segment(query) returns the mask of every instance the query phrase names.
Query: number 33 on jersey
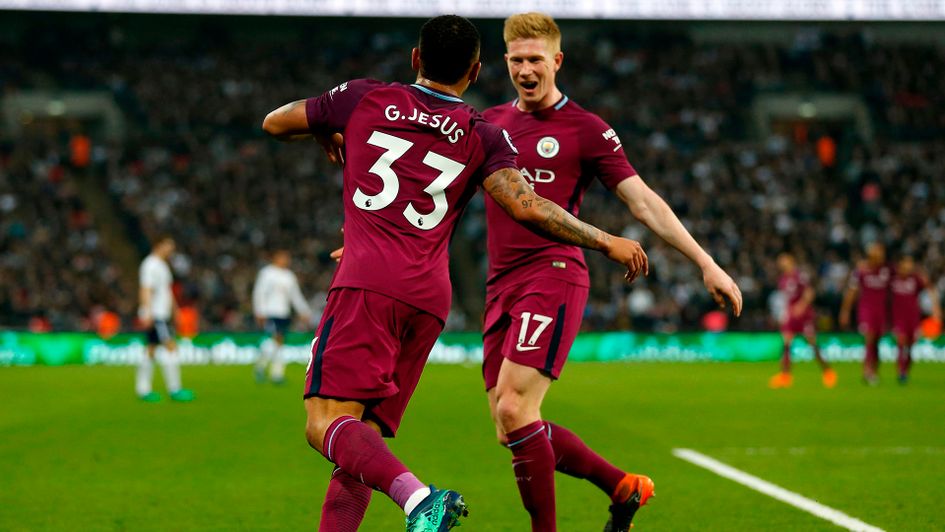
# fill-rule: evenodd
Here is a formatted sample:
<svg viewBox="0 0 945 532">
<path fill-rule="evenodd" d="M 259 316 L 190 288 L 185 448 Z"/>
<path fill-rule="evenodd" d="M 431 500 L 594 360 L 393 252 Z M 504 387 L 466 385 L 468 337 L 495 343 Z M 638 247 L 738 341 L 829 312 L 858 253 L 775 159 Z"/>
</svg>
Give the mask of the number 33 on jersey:
<svg viewBox="0 0 945 532">
<path fill-rule="evenodd" d="M 375 291 L 398 299 L 445 320 L 450 306 L 450 287 L 448 267 L 448 243 L 458 218 L 484 178 L 503 168 L 515 168 L 515 150 L 505 131 L 486 122 L 475 110 L 456 97 L 418 85 L 406 85 L 368 80 L 355 80 L 343 84 L 318 97 L 306 100 L 307 121 L 314 134 L 343 133 L 345 140 L 344 195 L 344 255 L 331 288 L 357 288 Z"/>
<path fill-rule="evenodd" d="M 355 189 L 353 201 L 356 207 L 373 212 L 387 207 L 396 199 L 401 185 L 398 176 L 391 168 L 392 164 L 406 154 L 414 143 L 392 135 L 376 131 L 367 139 L 367 144 L 387 149 L 368 171 L 381 178 L 383 185 L 381 191 L 373 195 L 366 194 L 359 188 Z M 445 191 L 463 172 L 466 166 L 429 150 L 423 158 L 422 163 L 441 173 L 422 191 L 431 197 L 434 207 L 432 211 L 426 214 L 419 213 L 413 203 L 408 203 L 403 213 L 408 222 L 422 230 L 434 229 L 445 217 L 448 207 Z"/>
</svg>

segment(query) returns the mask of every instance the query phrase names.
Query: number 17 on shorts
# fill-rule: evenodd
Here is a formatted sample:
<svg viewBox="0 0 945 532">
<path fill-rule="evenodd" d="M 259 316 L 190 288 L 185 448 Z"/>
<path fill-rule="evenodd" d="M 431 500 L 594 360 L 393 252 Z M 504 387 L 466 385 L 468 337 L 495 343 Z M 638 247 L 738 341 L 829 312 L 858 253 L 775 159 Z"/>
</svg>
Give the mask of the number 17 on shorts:
<svg viewBox="0 0 945 532">
<path fill-rule="evenodd" d="M 541 348 L 537 343 L 542 334 L 554 320 L 552 317 L 539 314 L 533 314 L 529 312 L 523 312 L 521 315 L 521 325 L 517 344 L 515 348 L 518 352 L 537 350 Z M 528 333 L 529 328 L 532 323 L 532 319 L 537 325 L 529 337 Z"/>
<path fill-rule="evenodd" d="M 488 359 L 484 365 L 484 375 L 487 385 L 493 384 L 500 356 L 519 364 L 535 368 L 557 379 L 566 360 L 571 347 L 579 330 L 588 292 L 588 288 L 557 280 L 542 278 L 506 291 L 490 302 L 486 314 L 496 320 L 492 323 L 487 323 L 487 333 L 484 339 L 485 349 L 484 358 Z M 500 314 L 495 306 L 501 306 L 504 319 L 498 318 Z"/>
</svg>

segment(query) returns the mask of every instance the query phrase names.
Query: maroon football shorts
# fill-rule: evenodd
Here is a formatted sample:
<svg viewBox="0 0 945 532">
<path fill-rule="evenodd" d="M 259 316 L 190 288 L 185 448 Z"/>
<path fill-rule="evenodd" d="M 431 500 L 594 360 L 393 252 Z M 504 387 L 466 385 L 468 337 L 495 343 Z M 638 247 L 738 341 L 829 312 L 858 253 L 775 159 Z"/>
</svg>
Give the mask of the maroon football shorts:
<svg viewBox="0 0 945 532">
<path fill-rule="evenodd" d="M 431 314 L 384 295 L 367 290 L 340 288 L 331 291 L 312 348 L 312 357 L 306 375 L 305 398 L 320 397 L 362 401 L 366 406 L 364 418 L 379 422 L 385 436 L 391 437 L 395 435 L 410 399 L 415 390 L 429 355 L 443 328 L 443 322 Z"/>
<path fill-rule="evenodd" d="M 496 386 L 501 365 L 505 358 L 519 364 L 539 369 L 553 378 L 558 378 L 579 330 L 588 296 L 588 288 L 551 278 L 536 278 L 491 294 L 486 303 L 484 327 L 484 348 L 483 375 L 487 391 Z"/>
<path fill-rule="evenodd" d="M 911 343 L 915 340 L 921 321 L 921 316 L 915 313 L 911 313 L 907 315 L 893 313 L 893 319 L 892 330 L 895 335 L 902 337 Z"/>
<path fill-rule="evenodd" d="M 814 314 L 811 310 L 799 316 L 790 316 L 781 324 L 781 332 L 787 334 L 801 335 L 814 334 L 816 331 L 814 318 Z"/>
<path fill-rule="evenodd" d="M 864 307 L 858 308 L 858 329 L 861 334 L 870 334 L 883 335 L 887 329 L 887 314 L 884 308 Z"/>
</svg>

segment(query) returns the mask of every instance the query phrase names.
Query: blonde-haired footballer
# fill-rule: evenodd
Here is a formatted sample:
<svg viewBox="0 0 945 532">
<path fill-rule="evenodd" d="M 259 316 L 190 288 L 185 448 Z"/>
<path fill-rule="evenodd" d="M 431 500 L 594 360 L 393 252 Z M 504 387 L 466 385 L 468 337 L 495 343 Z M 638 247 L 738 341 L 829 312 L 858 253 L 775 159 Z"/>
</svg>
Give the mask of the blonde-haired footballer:
<svg viewBox="0 0 945 532">
<path fill-rule="evenodd" d="M 635 512 L 653 495 L 654 484 L 648 477 L 623 471 L 594 452 L 574 433 L 541 417 L 541 404 L 552 382 L 558 378 L 580 326 L 589 290 L 589 276 L 581 248 L 549 240 L 521 227 L 493 200 L 486 196 L 489 268 L 484 328 L 483 375 L 498 439 L 512 451 L 515 478 L 534 531 L 548 532 L 556 530 L 554 470 L 593 482 L 610 498 L 610 519 L 604 531 L 628 531 Z M 513 15 L 505 21 L 506 64 L 518 98 L 483 112 L 489 121 L 507 130 L 516 143 L 519 169 L 539 194 L 577 216 L 586 189 L 597 178 L 614 193 L 640 221 L 701 268 L 706 289 L 722 307 L 729 301 L 736 316 L 741 313 L 742 297 L 738 287 L 690 235 L 667 204 L 646 185 L 626 159 L 619 136 L 606 122 L 560 93 L 555 78 L 563 63 L 560 29 L 552 18 L 539 12 Z M 627 439 L 629 434 L 613 436 Z"/>
</svg>

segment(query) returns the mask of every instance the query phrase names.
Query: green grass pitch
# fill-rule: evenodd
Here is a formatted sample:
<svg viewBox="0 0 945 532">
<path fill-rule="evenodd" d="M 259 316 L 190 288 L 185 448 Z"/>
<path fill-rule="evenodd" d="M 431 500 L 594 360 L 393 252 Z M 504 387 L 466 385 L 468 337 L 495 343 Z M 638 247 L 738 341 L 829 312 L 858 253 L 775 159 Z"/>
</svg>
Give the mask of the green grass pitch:
<svg viewBox="0 0 945 532">
<path fill-rule="evenodd" d="M 866 388 L 858 381 L 858 365 L 839 365 L 840 383 L 834 391 L 821 388 L 813 365 L 798 364 L 793 389 L 773 391 L 766 388 L 773 364 L 572 364 L 548 395 L 544 416 L 581 434 L 588 443 L 621 466 L 654 477 L 657 497 L 638 514 L 635 530 L 836 530 L 826 522 L 671 456 L 672 448 L 689 447 L 886 530 L 945 530 L 941 502 L 945 496 L 945 365 L 917 364 L 912 382 L 903 389 L 890 378 L 892 367 L 884 367 L 886 379 L 879 388 Z M 184 367 L 184 381 L 199 394 L 196 403 L 142 404 L 133 398 L 133 368 L 75 367 L 0 368 L 0 530 L 314 530 L 331 466 L 304 443 L 300 366 L 290 366 L 290 384 L 283 388 L 255 385 L 249 367 Z M 511 473 L 509 452 L 495 444 L 477 367 L 430 366 L 392 448 L 422 480 L 462 491 L 472 512 L 462 531 L 521 531 L 529 529 Z M 607 499 L 590 484 L 557 476 L 559 529 L 565 532 L 599 531 L 606 519 Z M 381 494 L 375 494 L 363 531 L 402 531 L 403 513 Z"/>
</svg>

